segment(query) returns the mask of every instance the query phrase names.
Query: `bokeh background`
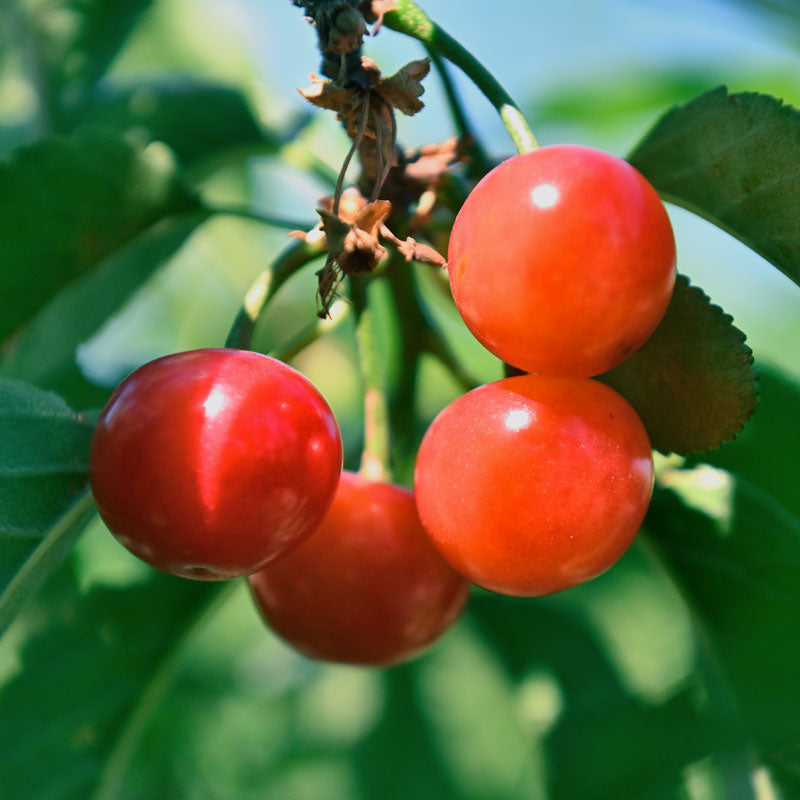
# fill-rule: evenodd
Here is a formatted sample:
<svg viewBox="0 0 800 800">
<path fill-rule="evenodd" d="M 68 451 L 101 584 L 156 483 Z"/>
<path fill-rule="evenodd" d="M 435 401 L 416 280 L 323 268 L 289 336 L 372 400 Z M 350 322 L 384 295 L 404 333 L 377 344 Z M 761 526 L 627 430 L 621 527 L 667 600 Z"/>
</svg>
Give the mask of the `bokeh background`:
<svg viewBox="0 0 800 800">
<path fill-rule="evenodd" d="M 682 706 L 703 692 L 704 665 L 691 608 L 645 545 L 633 548 L 617 568 L 586 586 L 532 604 L 476 594 L 472 612 L 419 662 L 387 671 L 320 665 L 295 654 L 262 626 L 242 585 L 231 589 L 174 644 L 115 752 L 117 761 L 97 768 L 119 779 L 113 798 L 389 800 L 393 798 L 721 798 L 778 797 L 766 773 L 675 751 L 675 739 L 693 740 Z M 711 0 L 634 0 L 464 3 L 426 0 L 426 11 L 482 60 L 520 103 L 541 143 L 577 142 L 625 155 L 665 110 L 717 85 L 768 93 L 800 106 L 800 17 L 795 3 Z M 301 132 L 281 152 L 267 156 L 243 153 L 223 164 L 204 164 L 197 174 L 209 203 L 241 205 L 313 225 L 316 202 L 330 187 L 307 168 L 310 151 L 335 174 L 349 144 L 331 115 L 311 111 L 296 92 L 319 67 L 314 32 L 288 0 L 154 0 L 115 61 L 108 79 L 121 85 L 159 74 L 197 77 L 240 88 L 265 126 L 282 128 L 295 119 Z M 247 286 L 287 243 L 285 231 L 222 215 L 200 227 L 121 311 L 75 354 L 84 373 L 100 386 L 111 387 L 136 365 L 171 351 L 222 344 Z M 800 336 L 800 295 L 787 278 L 731 237 L 681 209 L 670 209 L 678 242 L 679 268 L 735 318 L 761 364 L 800 380 L 795 344 Z M 85 595 L 90 589 L 147 586 L 151 576 L 96 522 L 87 530 L 65 569 L 0 642 L 0 692 L 21 676 L 24 648 L 48 625 L 48 611 L 61 597 L 63 614 L 79 602 L 64 589 L 68 575 Z M 15 0 L 5 0 L 0 81 L 0 148 L 4 154 L 39 135 L 47 124 L 37 103 L 25 37 L 15 34 Z M 294 362 L 326 394 L 341 422 L 349 463 L 354 465 L 360 443 L 360 383 L 353 366 L 352 331 L 347 326 L 306 349 Z M 257 330 L 256 346 L 264 351 L 288 338 L 315 315 L 313 264 L 291 280 Z M 425 111 L 400 122 L 400 140 L 406 147 L 445 139 L 453 133 L 437 74 L 426 78 Z M 731 480 L 721 469 L 673 475 L 673 485 L 720 522 L 731 522 Z M 484 381 L 499 376 L 499 365 L 466 335 L 453 312 L 430 285 L 429 297 L 461 358 Z M 473 127 L 495 157 L 511 153 L 511 143 L 489 104 L 453 69 Z M 444 370 L 432 361 L 424 365 L 418 401 L 421 425 L 461 391 Z M 384 29 L 365 49 L 387 74 L 423 54 L 419 44 Z M 143 595 L 142 607 L 129 607 L 130 618 L 159 612 Z M 88 672 L 84 679 L 102 686 L 102 675 Z M 71 797 L 53 781 L 52 797 Z M 133 102 L 149 103 L 146 91 Z M 111 659 L 108 669 L 126 669 Z M 18 702 L 36 702 L 20 692 Z"/>
</svg>

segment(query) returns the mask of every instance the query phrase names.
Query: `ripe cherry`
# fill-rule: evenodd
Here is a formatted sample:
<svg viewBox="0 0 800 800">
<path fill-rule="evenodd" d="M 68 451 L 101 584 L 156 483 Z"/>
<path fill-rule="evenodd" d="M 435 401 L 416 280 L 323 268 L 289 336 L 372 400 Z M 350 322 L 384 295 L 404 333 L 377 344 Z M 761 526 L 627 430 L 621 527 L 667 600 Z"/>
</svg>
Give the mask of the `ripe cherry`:
<svg viewBox="0 0 800 800">
<path fill-rule="evenodd" d="M 331 504 L 341 471 L 342 447 L 338 427 L 329 406 L 309 381 L 294 369 L 263 354 L 229 349 L 207 349 L 174 354 L 143 365 L 120 384 L 101 413 L 90 448 L 90 480 L 98 509 L 107 526 L 128 549 L 156 568 L 182 576 L 203 579 L 219 579 L 245 575 L 257 569 L 315 531 Z"/>
<path fill-rule="evenodd" d="M 344 472 L 332 506 L 320 528 L 296 549 L 248 578 L 255 600 L 269 625 L 283 638 L 306 655 L 323 660 L 366 665 L 389 665 L 412 658 L 441 635 L 454 621 L 465 603 L 469 584 L 440 557 L 420 524 L 412 492 L 397 485 L 369 481 L 354 473 Z"/>
<path fill-rule="evenodd" d="M 458 398 L 440 413 L 427 431 L 418 454 L 415 477 L 416 497 L 421 520 L 441 554 L 470 581 L 501 594 L 535 596 L 563 590 L 600 574 L 621 557 L 637 533 L 649 503 L 653 479 L 653 464 L 648 436 L 638 416 L 625 399 L 605 385 L 593 380 L 523 375 L 484 385 Z"/>
<path fill-rule="evenodd" d="M 541 374 L 582 377 L 600 374 L 625 360 L 651 335 L 666 311 L 675 281 L 675 244 L 669 218 L 655 190 L 632 165 L 600 150 L 560 144 L 509 158 L 485 176 L 470 194 L 454 222 L 449 245 L 449 277 L 454 300 L 469 329 L 494 354 L 520 369 Z"/>
</svg>

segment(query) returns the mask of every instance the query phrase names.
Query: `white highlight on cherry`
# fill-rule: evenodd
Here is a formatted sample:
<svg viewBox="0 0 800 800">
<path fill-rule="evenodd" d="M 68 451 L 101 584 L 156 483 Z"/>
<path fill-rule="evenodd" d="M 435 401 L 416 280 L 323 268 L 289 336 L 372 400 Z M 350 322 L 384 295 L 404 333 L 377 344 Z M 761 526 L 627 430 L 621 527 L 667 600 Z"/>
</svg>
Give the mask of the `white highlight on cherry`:
<svg viewBox="0 0 800 800">
<path fill-rule="evenodd" d="M 228 397 L 225 391 L 215 387 L 211 391 L 203 404 L 203 407 L 206 419 L 213 419 L 223 411 L 228 406 Z"/>
<path fill-rule="evenodd" d="M 553 207 L 558 202 L 559 196 L 559 191 L 557 187 L 551 184 L 541 184 L 531 189 L 531 200 L 533 204 L 539 208 L 545 209 Z"/>
<path fill-rule="evenodd" d="M 530 424 L 532 415 L 528 409 L 516 409 L 508 412 L 505 417 L 504 421 L 506 428 L 513 431 L 517 431 L 526 427 Z"/>
</svg>

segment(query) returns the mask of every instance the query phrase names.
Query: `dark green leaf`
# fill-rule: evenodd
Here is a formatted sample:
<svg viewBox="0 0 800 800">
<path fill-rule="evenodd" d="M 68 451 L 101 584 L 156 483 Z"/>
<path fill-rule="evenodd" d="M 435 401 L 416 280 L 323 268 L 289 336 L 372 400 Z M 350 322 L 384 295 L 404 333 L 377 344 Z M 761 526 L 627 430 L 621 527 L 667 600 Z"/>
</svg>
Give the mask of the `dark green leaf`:
<svg viewBox="0 0 800 800">
<path fill-rule="evenodd" d="M 100 86 L 92 96 L 82 118 L 84 122 L 101 124 L 122 132 L 130 131 L 150 141 L 163 141 L 171 147 L 183 164 L 187 164 L 233 149 L 256 148 L 261 152 L 271 152 L 279 146 L 282 138 L 273 132 L 265 129 L 257 122 L 243 95 L 235 89 L 184 78 L 171 77 L 141 82 L 128 86 Z"/>
<path fill-rule="evenodd" d="M 58 567 L 69 550 L 88 523 L 94 512 L 90 489 L 86 489 L 54 522 L 43 537 L 0 535 L 0 637 L 17 614 L 50 574 Z"/>
<path fill-rule="evenodd" d="M 83 377 L 75 361 L 76 348 L 91 337 L 109 316 L 125 303 L 141 284 L 178 249 L 195 228 L 207 218 L 203 211 L 160 222 L 107 258 L 98 268 L 79 278 L 61 292 L 30 321 L 14 338 L 0 364 L 0 376 L 22 379 L 45 389 L 56 390 L 76 406 L 102 405 L 108 393 L 107 389 L 93 386 Z"/>
<path fill-rule="evenodd" d="M 683 454 L 715 448 L 735 437 L 758 405 L 757 382 L 750 349 L 744 343 L 745 335 L 733 326 L 731 317 L 712 304 L 700 288 L 690 286 L 686 277 L 678 276 L 674 294 L 664 319 L 649 340 L 629 359 L 599 378 L 621 393 L 639 413 L 650 436 L 653 447 L 664 453 L 674 452 Z"/>
<path fill-rule="evenodd" d="M 800 481 L 798 477 L 798 454 L 800 450 L 800 426 L 797 422 L 800 411 L 800 385 L 786 377 L 764 369 L 759 369 L 759 389 L 762 405 L 737 439 L 735 445 L 695 457 L 693 462 L 702 461 L 736 473 L 770 494 L 800 519 Z"/>
<path fill-rule="evenodd" d="M 628 158 L 653 184 L 666 200 L 682 206 L 710 220 L 741 240 L 779 268 L 796 283 L 800 283 L 800 112 L 771 96 L 753 93 L 728 94 L 726 87 L 720 87 L 666 113 Z"/>
<path fill-rule="evenodd" d="M 85 488 L 88 472 L 88 452 L 94 423 L 87 417 L 76 413 L 57 395 L 42 391 L 19 381 L 0 379 L 0 537 L 7 535 L 38 537 L 45 533 L 61 512 Z"/>
<path fill-rule="evenodd" d="M 766 493 L 740 478 L 735 483 L 730 517 L 718 522 L 682 504 L 675 494 L 663 491 L 656 492 L 645 526 L 681 584 L 703 630 L 705 644 L 728 681 L 734 704 L 741 715 L 741 725 L 757 744 L 765 761 L 800 776 L 800 719 L 796 711 L 800 697 L 800 649 L 797 644 L 800 633 L 800 521 Z"/>
<path fill-rule="evenodd" d="M 565 601 L 567 596 L 522 600 L 481 593 L 474 596 L 469 611 L 490 646 L 514 680 L 521 681 L 533 672 L 551 674 L 563 696 L 562 710 L 546 741 L 552 800 L 616 800 L 621 797 L 637 800 L 679 797 L 685 767 L 699 759 L 738 747 L 738 742 L 721 720 L 698 709 L 687 689 L 681 689 L 659 704 L 645 703 L 621 684 L 617 670 L 597 641 L 594 631 Z M 591 603 L 591 587 L 587 585 L 586 601 Z"/>
<path fill-rule="evenodd" d="M 92 86 L 105 72 L 132 30 L 141 14 L 151 5 L 152 0 L 45 0 L 34 5 L 29 3 L 35 46 L 39 54 L 42 89 L 49 114 L 57 129 L 64 129 L 68 113 L 79 106 Z"/>
<path fill-rule="evenodd" d="M 431 731 L 426 724 L 414 676 L 418 668 L 415 664 L 393 669 L 386 674 L 387 701 L 380 723 L 370 736 L 355 748 L 354 753 L 361 796 L 367 798 L 380 797 L 386 800 L 404 800 L 411 797 L 434 797 L 446 800 L 457 800 L 458 794 L 452 780 L 443 764 Z M 387 780 L 387 753 L 393 764 L 402 764 L 403 768 L 393 773 L 392 780 Z"/>
<path fill-rule="evenodd" d="M 86 800 L 93 797 L 116 796 L 114 792 L 131 750 L 168 681 L 185 638 L 212 601 L 218 599 L 225 586 L 186 581 L 154 573 L 147 582 L 128 589 L 98 589 L 83 597 L 71 586 L 48 598 L 49 622 L 42 631 L 26 644 L 22 653 L 22 670 L 0 690 L 0 783 L 6 796 L 31 800 Z"/>
<path fill-rule="evenodd" d="M 5 628 L 24 602 L 59 563 L 92 514 L 91 498 L 87 490 L 88 454 L 93 423 L 87 416 L 77 414 L 57 395 L 39 390 L 22 382 L 0 379 L 0 633 Z"/>
<path fill-rule="evenodd" d="M 18 150 L 10 162 L 0 165 L 0 241 L 3 245 L 0 261 L 0 294 L 7 299 L 0 329 L 0 339 L 5 338 L 75 277 L 103 259 L 161 218 L 198 208 L 197 200 L 180 184 L 171 151 L 158 142 L 136 150 L 117 134 L 92 129 L 68 138 L 52 137 Z"/>
</svg>

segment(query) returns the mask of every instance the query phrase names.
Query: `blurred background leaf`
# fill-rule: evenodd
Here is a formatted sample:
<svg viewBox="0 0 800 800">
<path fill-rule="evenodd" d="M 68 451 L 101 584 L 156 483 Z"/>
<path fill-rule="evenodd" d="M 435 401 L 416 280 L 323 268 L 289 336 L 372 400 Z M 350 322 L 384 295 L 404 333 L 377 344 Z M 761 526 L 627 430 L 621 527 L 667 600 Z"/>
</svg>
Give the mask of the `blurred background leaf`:
<svg viewBox="0 0 800 800">
<path fill-rule="evenodd" d="M 47 118 L 54 131 L 66 131 L 92 87 L 104 75 L 126 41 L 141 15 L 151 4 L 151 0 L 42 0 L 36 3 L 18 3 L 10 7 L 18 16 L 14 23 L 28 40 L 38 62 L 40 78 L 39 89 Z"/>
<path fill-rule="evenodd" d="M 763 491 L 737 476 L 733 483 L 728 516 L 715 520 L 682 503 L 675 495 L 657 491 L 645 526 L 680 584 L 704 634 L 703 643 L 725 682 L 738 717 L 727 722 L 730 731 L 738 730 L 749 739 L 765 763 L 778 770 L 779 779 L 791 786 L 790 798 L 800 787 L 796 780 L 800 772 L 800 724 L 791 698 L 796 697 L 800 650 L 795 646 L 800 616 L 800 587 L 796 578 L 800 564 L 800 520 Z"/>
<path fill-rule="evenodd" d="M 74 579 L 65 571 L 49 586 L 39 611 L 50 610 L 22 652 L 21 669 L 0 690 L 0 782 L 9 795 L 21 797 L 84 798 L 109 796 L 108 789 L 116 790 L 118 762 L 127 763 L 127 748 L 138 739 L 139 728 L 166 687 L 185 636 L 220 593 L 221 585 L 196 583 L 152 573 L 145 582 L 127 589 L 99 589 L 84 596 L 77 591 Z"/>
<path fill-rule="evenodd" d="M 167 144 L 185 165 L 230 151 L 270 153 L 278 149 L 281 139 L 276 133 L 260 125 L 241 92 L 228 86 L 214 84 L 187 76 L 165 76 L 157 79 L 126 81 L 127 85 L 117 82 L 99 87 L 93 94 L 82 116 L 82 123 L 112 128 L 121 132 L 130 132 L 146 141 L 158 140 Z"/>
<path fill-rule="evenodd" d="M 180 183 L 171 151 L 156 142 L 143 149 L 134 148 L 112 131 L 86 130 L 70 138 L 52 137 L 18 150 L 10 163 L 0 164 L 0 239 L 4 244 L 0 273 L 0 285 L 4 295 L 15 300 L 6 307 L 0 328 L 0 339 L 6 337 L 73 279 L 163 217 L 199 209 L 198 200 Z M 46 225 L 47 235 L 41 235 L 42 225 Z"/>
</svg>

